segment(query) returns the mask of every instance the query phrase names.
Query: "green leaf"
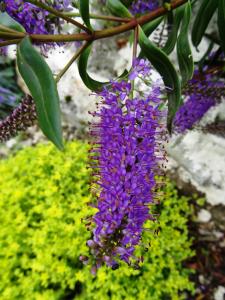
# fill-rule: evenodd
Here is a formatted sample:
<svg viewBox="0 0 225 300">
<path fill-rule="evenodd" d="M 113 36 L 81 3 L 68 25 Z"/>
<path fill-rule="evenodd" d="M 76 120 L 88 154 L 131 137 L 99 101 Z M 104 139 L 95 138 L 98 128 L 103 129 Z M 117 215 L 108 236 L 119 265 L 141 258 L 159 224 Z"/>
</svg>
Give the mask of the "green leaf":
<svg viewBox="0 0 225 300">
<path fill-rule="evenodd" d="M 134 0 L 121 0 L 122 4 L 123 4 L 127 7 L 130 7 L 133 1 Z"/>
<path fill-rule="evenodd" d="M 142 28 L 146 36 L 150 36 L 154 31 L 160 24 L 164 18 L 165 17 L 160 17 L 156 19 L 151 21 L 150 22 L 143 25 Z M 131 35 L 130 36 L 129 41 L 132 45 L 134 38 L 134 33 L 133 30 Z"/>
<path fill-rule="evenodd" d="M 223 0 L 219 0 L 218 7 L 218 28 L 221 44 L 222 48 L 225 54 L 225 1 Z"/>
<path fill-rule="evenodd" d="M 41 55 L 35 50 L 30 41 L 26 36 L 18 46 L 17 53 L 17 58 L 18 68 L 21 75 L 30 91 L 31 94 L 35 102 L 38 116 L 39 125 L 43 132 L 46 136 L 50 140 L 61 150 L 63 149 L 62 133 L 61 126 L 60 113 L 59 98 L 57 89 L 56 84 L 51 71 L 49 67 Z"/>
<path fill-rule="evenodd" d="M 211 52 L 214 46 L 214 42 L 212 41 L 211 41 L 207 49 L 201 58 L 198 62 L 198 66 L 200 71 L 203 72 L 203 68 L 205 63 L 205 61 Z"/>
<path fill-rule="evenodd" d="M 93 79 L 89 76 L 87 72 L 88 60 L 92 48 L 92 44 L 90 44 L 82 53 L 79 58 L 78 63 L 78 68 L 80 76 L 86 86 L 91 90 L 95 91 L 100 90 L 103 86 L 104 85 L 108 83 L 106 82 L 100 82 Z"/>
<path fill-rule="evenodd" d="M 168 117 L 167 121 L 168 129 L 171 132 L 173 118 L 181 102 L 181 90 L 180 81 L 177 73 L 173 65 L 166 54 L 159 48 L 152 43 L 144 33 L 143 31 L 139 26 L 139 43 L 142 51 L 146 58 L 151 62 L 154 67 L 159 73 L 161 75 L 165 85 L 168 90 Z"/>
<path fill-rule="evenodd" d="M 90 22 L 89 7 L 89 0 L 79 0 L 79 8 L 80 14 L 86 26 L 91 30 L 93 30 L 93 29 Z"/>
<path fill-rule="evenodd" d="M 97 91 L 101 90 L 104 85 L 109 84 L 111 83 L 109 82 L 101 82 L 97 81 L 90 77 L 88 73 L 87 74 L 88 59 L 92 48 L 92 44 L 90 42 L 90 44 L 82 53 L 79 58 L 78 63 L 78 68 L 80 76 L 84 83 L 89 89 L 93 91 Z M 126 69 L 121 75 L 116 78 L 124 79 L 128 74 L 128 72 Z"/>
<path fill-rule="evenodd" d="M 191 79 L 193 75 L 194 69 L 194 64 L 192 54 L 188 37 L 190 20 L 191 16 L 191 6 L 189 1 L 185 6 L 184 16 L 182 22 L 180 33 L 177 40 L 177 54 L 180 71 L 182 78 L 182 84 L 185 85 L 187 81 Z"/>
<path fill-rule="evenodd" d="M 177 40 L 177 36 L 180 25 L 180 23 L 184 14 L 185 7 L 186 6 L 182 5 L 175 10 L 175 14 L 172 25 L 172 29 L 170 33 L 169 34 L 167 41 L 165 45 L 162 49 L 168 56 L 173 50 L 176 44 Z"/>
<path fill-rule="evenodd" d="M 151 35 L 153 32 L 160 24 L 164 18 L 165 17 L 160 17 L 144 25 L 142 28 L 143 31 L 147 37 Z M 139 55 L 139 58 L 143 58 L 144 56 L 144 54 L 142 50 Z M 133 40 L 134 33 L 132 36 L 132 42 Z"/>
<path fill-rule="evenodd" d="M 5 12 L 5 13 L 0 12 L 0 24 L 11 29 L 21 32 L 26 32 L 24 28 L 17 22 L 12 18 Z"/>
<path fill-rule="evenodd" d="M 192 41 L 194 46 L 197 47 L 200 43 L 205 32 L 212 17 L 214 13 L 217 8 L 218 4 L 218 0 L 202 0 L 202 1 L 201 5 L 199 9 L 196 17 L 194 23 L 192 30 Z M 221 0 L 223 1 L 225 0 Z"/>
<path fill-rule="evenodd" d="M 111 11 L 112 14 L 121 17 L 131 18 L 133 17 L 131 13 L 129 11 L 124 4 L 123 4 L 118 0 L 107 0 L 106 3 L 107 8 Z"/>
<path fill-rule="evenodd" d="M 163 21 L 164 17 L 157 17 L 159 18 L 155 19 L 144 25 L 143 25 L 142 29 L 144 32 L 146 36 L 150 36 L 155 29 L 159 26 L 162 21 Z"/>
</svg>

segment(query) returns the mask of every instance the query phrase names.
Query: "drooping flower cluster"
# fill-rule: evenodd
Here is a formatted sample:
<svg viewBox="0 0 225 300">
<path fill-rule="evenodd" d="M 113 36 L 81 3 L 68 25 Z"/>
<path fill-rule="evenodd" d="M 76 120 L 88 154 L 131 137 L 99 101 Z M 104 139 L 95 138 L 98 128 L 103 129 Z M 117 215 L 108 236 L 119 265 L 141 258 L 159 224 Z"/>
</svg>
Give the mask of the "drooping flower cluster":
<svg viewBox="0 0 225 300">
<path fill-rule="evenodd" d="M 159 7 L 160 5 L 159 0 L 139 0 L 127 1 L 125 0 L 124 3 L 129 3 L 129 7 L 128 7 L 131 13 L 135 15 L 138 14 L 142 14 L 147 13 Z M 106 0 L 98 0 L 99 4 L 106 4 Z"/>
<path fill-rule="evenodd" d="M 157 0 L 134 0 L 130 8 L 130 11 L 134 14 L 142 14 L 147 13 L 159 7 L 159 1 Z"/>
<path fill-rule="evenodd" d="M 207 99 L 201 99 L 203 98 L 198 99 L 193 95 L 188 98 L 188 99 L 180 108 L 177 113 L 174 121 L 175 129 L 176 132 L 182 133 L 189 129 L 191 129 L 203 116 L 211 107 L 215 105 L 215 101 L 211 98 Z"/>
<path fill-rule="evenodd" d="M 8 14 L 22 25 L 23 25 L 27 32 L 31 34 L 52 34 L 56 32 L 59 28 L 60 23 L 58 18 L 48 18 L 49 14 L 50 13 L 30 3 L 26 2 L 22 0 L 4 0 L 5 9 Z M 50 5 L 54 8 L 58 10 L 68 10 L 71 4 L 71 0 L 55 0 L 53 1 L 44 1 L 45 3 Z"/>
<path fill-rule="evenodd" d="M 31 97 L 26 95 L 18 107 L 14 109 L 12 113 L 0 122 L 0 142 L 3 142 L 9 139 L 14 136 L 20 131 L 24 130 L 33 124 L 36 119 L 36 110 L 35 105 Z"/>
<path fill-rule="evenodd" d="M 149 211 L 149 205 L 154 202 L 155 190 L 157 185 L 155 176 L 160 173 L 158 163 L 165 158 L 161 146 L 162 141 L 165 136 L 164 126 L 160 124 L 162 120 L 164 113 L 159 110 L 159 88 L 152 89 L 151 94 L 143 99 L 139 95 L 135 95 L 135 99 L 130 99 L 131 87 L 131 83 L 125 80 L 118 82 L 111 82 L 110 86 L 104 88 L 100 94 L 103 100 L 100 110 L 93 115 L 101 120 L 97 123 L 92 125 L 92 133 L 97 141 L 94 142 L 94 146 L 90 153 L 94 178 L 93 187 L 96 190 L 98 201 L 96 205 L 98 211 L 93 218 L 94 226 L 92 233 L 92 238 L 87 243 L 94 258 L 95 264 L 92 270 L 93 272 L 104 263 L 114 269 L 118 268 L 118 259 L 122 260 L 129 264 L 133 259 L 137 262 L 139 261 L 134 256 L 135 246 L 139 244 L 141 239 L 144 223 L 148 220 L 153 218 Z M 146 71 L 148 67 L 141 62 L 142 66 L 138 70 Z M 133 81 L 135 72 L 133 72 L 131 76 Z"/>
<path fill-rule="evenodd" d="M 193 77 L 188 84 L 184 92 L 186 99 L 185 103 L 183 104 L 177 112 L 174 121 L 174 131 L 179 133 L 183 133 L 187 130 L 192 128 L 193 126 L 197 124 L 207 111 L 212 107 L 218 104 L 225 92 L 225 87 L 224 80 L 220 78 L 214 78 L 216 77 L 212 74 L 206 72 L 201 74 L 199 71 L 195 71 L 195 73 Z"/>
</svg>

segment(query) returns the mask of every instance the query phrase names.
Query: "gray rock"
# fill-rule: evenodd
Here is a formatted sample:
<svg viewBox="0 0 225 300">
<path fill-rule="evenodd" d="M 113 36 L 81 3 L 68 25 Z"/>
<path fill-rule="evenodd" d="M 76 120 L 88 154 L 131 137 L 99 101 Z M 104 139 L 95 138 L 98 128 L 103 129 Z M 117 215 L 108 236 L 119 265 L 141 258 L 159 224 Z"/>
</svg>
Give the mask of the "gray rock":
<svg viewBox="0 0 225 300">
<path fill-rule="evenodd" d="M 198 212 L 198 216 L 197 217 L 199 222 L 205 223 L 209 222 L 211 218 L 211 214 L 208 210 L 204 209 L 202 209 Z"/>
<path fill-rule="evenodd" d="M 225 287 L 221 286 L 219 286 L 214 293 L 214 300 L 224 300 L 225 296 Z"/>
<path fill-rule="evenodd" d="M 201 192 L 206 194 L 207 201 L 212 205 L 225 204 L 225 138 L 208 133 L 204 133 L 200 130 L 195 130 L 193 131 L 189 131 L 184 135 L 174 135 L 171 139 L 167 150 L 170 159 L 168 169 L 172 171 L 185 182 L 189 182 L 197 188 Z M 223 102 L 217 107 L 211 109 L 201 121 L 202 125 L 208 124 L 212 122 L 217 118 L 225 118 L 223 112 L 225 109 L 225 101 L 221 101 Z"/>
</svg>

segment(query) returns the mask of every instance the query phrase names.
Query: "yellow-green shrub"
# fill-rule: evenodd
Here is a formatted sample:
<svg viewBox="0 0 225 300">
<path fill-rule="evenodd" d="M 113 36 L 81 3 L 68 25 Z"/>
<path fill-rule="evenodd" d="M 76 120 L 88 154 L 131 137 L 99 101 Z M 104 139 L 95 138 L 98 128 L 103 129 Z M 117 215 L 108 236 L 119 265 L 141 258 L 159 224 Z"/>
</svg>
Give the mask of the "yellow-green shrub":
<svg viewBox="0 0 225 300">
<path fill-rule="evenodd" d="M 85 244 L 90 235 L 81 219 L 91 214 L 91 209 L 87 204 L 90 200 L 90 195 L 88 191 L 88 172 L 86 168 L 87 154 L 87 146 L 80 142 L 73 142 L 67 145 L 65 153 L 60 153 L 52 145 L 40 145 L 34 148 L 27 148 L 6 160 L 0 162 L 0 218 L 1 222 L 0 237 L 0 300 L 66 300 L 79 299 L 90 300 L 94 299 L 103 300 L 111 299 L 116 300 L 137 300 L 183 299 L 182 291 L 194 289 L 188 278 L 189 271 L 182 267 L 182 262 L 192 255 L 186 222 L 190 211 L 187 197 L 178 197 L 177 192 L 172 184 L 168 183 L 165 188 L 166 197 L 161 206 L 160 223 L 152 223 L 145 225 L 154 231 L 160 227 L 160 232 L 158 236 L 149 231 L 145 231 L 145 239 L 152 244 L 148 251 L 144 254 L 145 260 L 141 270 L 133 270 L 124 264 L 116 271 L 102 267 L 95 278 L 91 275 L 89 266 L 84 266 L 79 260 L 79 256 L 88 254 L 88 250 Z"/>
</svg>

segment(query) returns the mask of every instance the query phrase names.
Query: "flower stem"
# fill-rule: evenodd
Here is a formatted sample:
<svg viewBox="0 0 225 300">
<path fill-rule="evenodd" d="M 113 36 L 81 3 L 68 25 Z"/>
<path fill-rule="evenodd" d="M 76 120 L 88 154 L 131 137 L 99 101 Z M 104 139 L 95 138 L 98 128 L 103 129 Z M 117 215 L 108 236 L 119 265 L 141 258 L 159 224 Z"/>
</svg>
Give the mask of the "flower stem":
<svg viewBox="0 0 225 300">
<path fill-rule="evenodd" d="M 83 46 L 79 48 L 79 49 L 70 60 L 66 65 L 60 72 L 56 77 L 56 79 L 55 79 L 57 83 L 58 83 L 63 76 L 67 71 L 73 63 L 88 46 L 89 44 L 89 42 L 86 42 Z"/>
<path fill-rule="evenodd" d="M 45 10 L 58 17 L 63 19 L 69 23 L 70 23 L 83 30 L 88 33 L 92 32 L 88 29 L 88 28 L 71 18 L 67 16 L 61 12 L 60 12 L 49 6 L 45 4 L 44 3 L 37 0 L 24 0 L 24 2 L 28 2 L 35 5 L 36 6 Z"/>
<path fill-rule="evenodd" d="M 0 41 L 0 48 L 3 47 L 10 45 L 17 44 L 22 40 L 20 39 L 12 39 L 10 40 L 4 41 Z"/>
<path fill-rule="evenodd" d="M 109 21 L 125 23 L 129 22 L 132 19 L 128 18 L 124 18 L 112 16 L 108 16 L 95 14 L 90 14 L 90 18 L 92 19 L 96 19 Z M 79 13 L 67 12 L 62 13 L 66 16 L 73 17 L 80 17 L 80 14 Z"/>
<path fill-rule="evenodd" d="M 133 50 L 133 55 L 132 62 L 133 60 L 132 64 L 134 62 L 137 56 L 137 52 L 138 38 L 139 33 L 138 26 L 136 26 L 134 30 L 134 35 Z"/>
<path fill-rule="evenodd" d="M 124 24 L 106 29 L 103 30 L 84 33 L 74 34 L 58 34 L 54 35 L 42 34 L 31 34 L 29 35 L 33 42 L 40 43 L 64 42 L 83 41 L 93 41 L 99 39 L 107 38 L 113 36 L 132 30 L 138 25 L 143 25 L 155 19 L 168 13 L 168 11 L 165 7 L 161 7 L 151 12 L 136 19 L 134 18 L 128 22 Z M 3 32 L 0 32 L 0 38 L 4 36 L 4 39 L 9 39 L 22 38 L 29 33 L 24 34 L 20 32 L 16 34 Z M 61 17 L 69 22 L 70 21 L 77 23 L 82 26 L 82 30 L 89 31 L 87 28 L 74 20 L 69 18 L 65 16 L 61 13 L 54 9 L 50 8 L 52 13 L 52 10 L 57 13 L 57 16 Z M 189 0 L 176 0 L 171 3 L 171 10 L 176 8 L 186 3 Z M 38 4 L 39 7 L 45 7 L 46 5 L 36 0 L 24 0 L 34 4 Z"/>
<path fill-rule="evenodd" d="M 137 48 L 138 42 L 139 30 L 137 25 L 134 30 L 134 34 L 133 51 L 132 62 L 132 66 L 134 66 L 134 63 L 137 57 Z M 130 96 L 132 100 L 134 96 L 135 81 L 133 79 L 131 82 L 131 91 Z"/>
<path fill-rule="evenodd" d="M 24 38 L 26 34 L 21 32 L 11 32 L 1 31 L 1 28 L 0 31 L 0 38 L 3 38 L 7 40 L 18 38 Z"/>
<path fill-rule="evenodd" d="M 90 34 L 86 33 L 61 35 L 62 34 L 54 35 L 43 35 L 31 34 L 30 36 L 33 41 L 46 43 L 51 42 L 60 42 L 83 41 L 93 41 L 99 39 L 107 38 L 113 36 L 126 32 L 133 29 L 138 25 L 143 25 L 159 17 L 168 13 L 168 11 L 165 7 L 161 7 L 151 12 L 136 19 L 135 18 L 124 24 L 114 27 L 98 31 L 95 31 Z M 176 8 L 186 3 L 189 0 L 177 0 L 171 3 L 171 10 Z M 34 0 L 28 0 L 33 2 Z"/>
</svg>

